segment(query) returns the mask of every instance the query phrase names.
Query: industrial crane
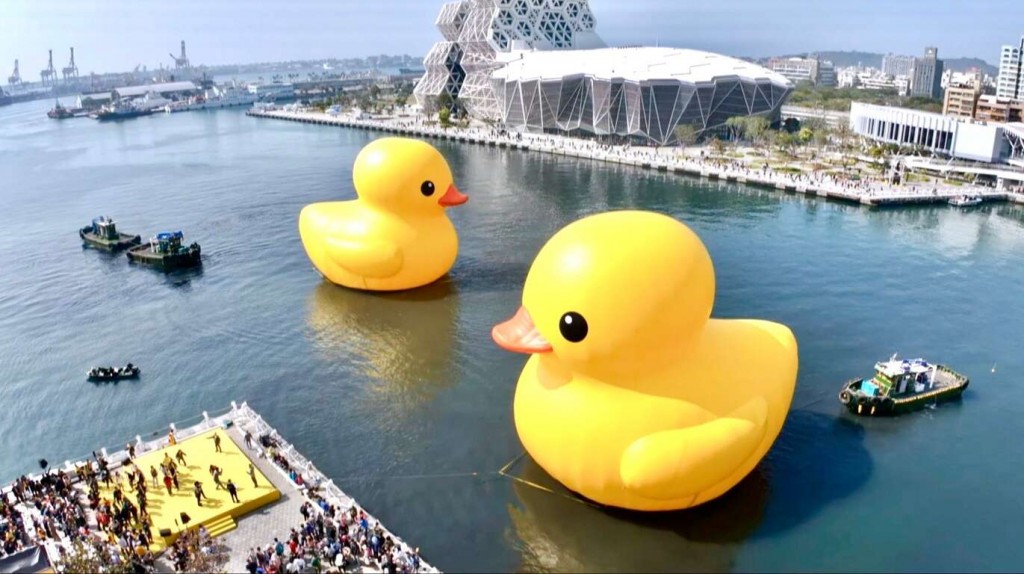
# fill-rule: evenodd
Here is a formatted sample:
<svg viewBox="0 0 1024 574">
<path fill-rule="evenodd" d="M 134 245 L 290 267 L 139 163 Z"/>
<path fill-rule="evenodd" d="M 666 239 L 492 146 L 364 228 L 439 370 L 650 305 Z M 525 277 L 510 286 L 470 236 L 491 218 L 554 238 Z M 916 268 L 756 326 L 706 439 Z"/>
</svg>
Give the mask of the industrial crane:
<svg viewBox="0 0 1024 574">
<path fill-rule="evenodd" d="M 8 77 L 8 81 L 9 85 L 13 86 L 21 83 L 22 81 L 20 76 L 19 67 L 19 61 L 15 58 L 14 70 L 11 76 Z"/>
<path fill-rule="evenodd" d="M 63 77 L 66 83 L 70 78 L 78 79 L 78 69 L 75 63 L 74 52 L 74 47 L 70 47 L 70 62 L 68 66 L 63 68 L 62 71 Z"/>
<path fill-rule="evenodd" d="M 42 83 L 45 85 L 55 83 L 57 79 L 57 73 L 53 65 L 52 48 L 49 51 L 48 67 L 46 69 L 42 70 L 40 74 Z"/>
<path fill-rule="evenodd" d="M 186 55 L 186 45 L 184 39 L 181 43 L 181 53 L 180 57 L 174 55 L 173 53 L 169 54 L 171 58 L 175 60 L 175 69 L 185 69 L 190 68 L 190 63 Z"/>
</svg>

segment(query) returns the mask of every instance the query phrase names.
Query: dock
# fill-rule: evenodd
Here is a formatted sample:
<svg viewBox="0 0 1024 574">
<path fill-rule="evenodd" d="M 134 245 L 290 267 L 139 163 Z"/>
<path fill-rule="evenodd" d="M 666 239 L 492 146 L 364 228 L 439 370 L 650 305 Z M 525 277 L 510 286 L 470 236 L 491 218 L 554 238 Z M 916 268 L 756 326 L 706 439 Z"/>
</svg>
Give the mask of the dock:
<svg viewBox="0 0 1024 574">
<path fill-rule="evenodd" d="M 713 162 L 684 156 L 677 153 L 654 152 L 635 147 L 602 145 L 586 140 L 546 134 L 516 133 L 499 134 L 492 130 L 453 127 L 446 129 L 407 118 L 387 119 L 367 119 L 323 112 L 270 109 L 253 109 L 246 112 L 248 116 L 328 126 L 362 129 L 400 135 L 444 140 L 574 157 L 744 184 L 780 191 L 863 205 L 872 207 L 944 203 L 955 197 L 966 195 L 981 196 L 985 202 L 1010 201 L 1024 204 L 1024 195 L 978 186 L 901 186 L 885 185 L 875 182 L 866 187 L 824 180 L 817 181 L 787 173 L 759 170 L 733 165 L 720 166 Z"/>
<path fill-rule="evenodd" d="M 418 572 L 439 572 L 399 537 L 389 531 L 288 442 L 246 403 L 233 402 L 227 411 L 214 415 L 205 412 L 190 424 L 170 423 L 165 431 L 150 433 L 146 439 L 139 435 L 117 450 L 99 449 L 114 478 L 108 483 L 100 481 L 100 498 L 112 500 L 117 487 L 131 493 L 125 476 L 136 467 L 145 474 L 147 485 L 147 510 L 152 521 L 153 539 L 148 550 L 158 557 L 157 566 L 171 567 L 166 555 L 160 556 L 186 530 L 197 530 L 201 525 L 227 554 L 226 572 L 244 572 L 249 549 L 273 543 L 275 538 L 286 541 L 294 528 L 301 527 L 300 507 L 307 501 L 312 512 L 326 515 L 324 508 L 333 507 L 338 512 L 364 512 L 370 526 L 379 525 L 384 534 L 392 539 L 401 556 L 418 559 Z M 72 544 L 68 536 L 40 536 L 37 530 L 44 518 L 34 505 L 16 502 L 10 484 L 2 489 L 2 495 L 22 516 L 31 544 L 21 552 L 30 553 L 42 549 L 49 564 L 54 565 Z M 96 512 L 90 510 L 87 495 L 88 489 L 75 471 L 92 462 L 90 457 L 49 468 L 49 475 L 61 469 L 69 476 L 92 531 L 99 534 Z M 150 484 L 150 472 L 169 460 L 175 460 L 180 450 L 184 461 L 177 464 L 180 489 L 172 489 L 156 479 Z M 221 482 L 233 481 L 239 501 L 233 502 L 227 490 L 219 487 L 208 470 L 213 463 L 222 469 Z M 380 572 L 379 566 L 363 557 L 358 572 Z M 200 481 L 206 497 L 198 506 L 193 489 L 194 481 Z M 134 458 L 128 451 L 128 443 L 134 448 Z M 35 473 L 29 479 L 38 480 L 43 476 Z M 302 477 L 301 481 L 291 476 L 290 471 Z"/>
</svg>

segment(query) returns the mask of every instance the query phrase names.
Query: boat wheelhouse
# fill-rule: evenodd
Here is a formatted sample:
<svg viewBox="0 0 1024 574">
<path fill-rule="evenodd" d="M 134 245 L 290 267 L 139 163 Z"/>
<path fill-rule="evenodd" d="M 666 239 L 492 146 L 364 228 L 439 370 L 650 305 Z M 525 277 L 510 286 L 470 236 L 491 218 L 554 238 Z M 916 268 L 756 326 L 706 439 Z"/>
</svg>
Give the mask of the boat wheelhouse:
<svg viewBox="0 0 1024 574">
<path fill-rule="evenodd" d="M 141 236 L 117 232 L 115 221 L 107 216 L 101 216 L 93 219 L 91 224 L 79 230 L 80 237 L 86 245 L 110 251 L 117 251 L 141 244 Z"/>
<path fill-rule="evenodd" d="M 970 383 L 968 378 L 944 365 L 933 364 L 921 359 L 899 359 L 894 355 L 887 361 L 876 363 L 874 375 L 870 378 L 857 378 L 847 382 L 839 394 L 839 399 L 851 413 L 869 416 L 894 415 L 919 409 L 928 405 L 959 398 Z"/>
<path fill-rule="evenodd" d="M 151 238 L 148 244 L 134 247 L 128 250 L 127 255 L 129 261 L 156 267 L 165 271 L 193 267 L 201 264 L 201 249 L 198 243 L 194 242 L 187 246 L 182 245 L 183 234 L 180 230 L 172 232 L 162 232 Z"/>
</svg>

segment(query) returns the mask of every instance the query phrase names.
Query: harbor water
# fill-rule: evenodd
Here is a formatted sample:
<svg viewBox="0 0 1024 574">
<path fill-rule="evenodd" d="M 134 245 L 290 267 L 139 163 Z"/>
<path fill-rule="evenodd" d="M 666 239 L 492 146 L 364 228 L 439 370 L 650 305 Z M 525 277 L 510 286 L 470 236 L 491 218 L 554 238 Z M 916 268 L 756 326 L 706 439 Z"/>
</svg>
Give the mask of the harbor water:
<svg viewBox="0 0 1024 574">
<path fill-rule="evenodd" d="M 455 267 L 443 282 L 408 294 L 368 295 L 325 284 L 305 257 L 297 232 L 297 213 L 309 202 L 352 198 L 351 164 L 361 147 L 382 134 L 246 117 L 241 109 L 161 115 L 110 123 L 45 118 L 52 101 L 0 107 L 0 382 L 0 479 L 37 469 L 40 457 L 56 464 L 166 429 L 167 423 L 246 400 L 341 487 L 443 571 L 1006 571 L 1023 564 L 1024 505 L 1018 493 L 1024 399 L 1019 338 L 1024 321 L 1024 210 L 1000 203 L 962 211 L 947 206 L 871 209 L 732 184 L 563 157 L 437 141 L 470 201 L 448 211 L 460 234 L 461 251 Z M 691 226 L 707 244 L 718 274 L 715 316 L 768 318 L 791 326 L 800 344 L 800 376 L 792 411 L 780 438 L 754 473 L 720 500 L 690 511 L 645 515 L 603 510 L 496 474 L 522 452 L 512 420 L 511 400 L 524 357 L 501 351 L 489 338 L 490 327 L 514 313 L 532 257 L 554 231 L 583 215 L 623 207 L 669 212 Z M 948 364 L 973 379 L 963 401 L 895 419 L 860 419 L 845 413 L 836 399 L 840 385 L 895 352 Z M 168 274 L 129 265 L 125 257 L 83 249 L 76 231 L 98 215 L 112 215 L 122 231 L 143 235 L 178 230 L 202 245 L 204 265 L 198 270 Z M 143 368 L 140 380 L 100 386 L 85 381 L 87 368 L 130 362 Z M 508 472 L 535 485 L 552 482 L 525 456 Z"/>
</svg>

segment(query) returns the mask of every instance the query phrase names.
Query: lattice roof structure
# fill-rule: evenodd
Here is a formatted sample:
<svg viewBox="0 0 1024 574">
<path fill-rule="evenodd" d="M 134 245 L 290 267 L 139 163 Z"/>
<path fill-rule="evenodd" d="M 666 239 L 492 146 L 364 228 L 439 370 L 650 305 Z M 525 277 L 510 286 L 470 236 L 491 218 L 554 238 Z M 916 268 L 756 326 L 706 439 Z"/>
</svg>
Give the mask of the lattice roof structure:
<svg viewBox="0 0 1024 574">
<path fill-rule="evenodd" d="M 530 131 L 581 131 L 593 134 L 636 137 L 661 145 L 676 142 L 675 128 L 680 124 L 691 124 L 699 134 L 723 125 L 731 116 L 762 115 L 774 120 L 794 86 L 783 76 L 751 63 L 708 52 L 670 48 L 636 47 L 556 52 L 528 52 L 510 55 L 511 60 L 492 74 L 492 84 L 499 110 L 499 119 L 509 128 Z"/>
<path fill-rule="evenodd" d="M 440 95 L 446 92 L 454 103 L 457 99 L 473 116 L 495 118 L 499 112 L 491 84 L 490 74 L 502 66 L 497 54 L 519 49 L 560 50 L 603 47 L 604 43 L 595 32 L 596 21 L 586 0 L 461 0 L 444 4 L 435 23 L 444 38 L 431 49 L 424 61 L 425 74 L 417 84 L 414 93 L 419 104 L 428 110 L 434 108 Z"/>
</svg>

